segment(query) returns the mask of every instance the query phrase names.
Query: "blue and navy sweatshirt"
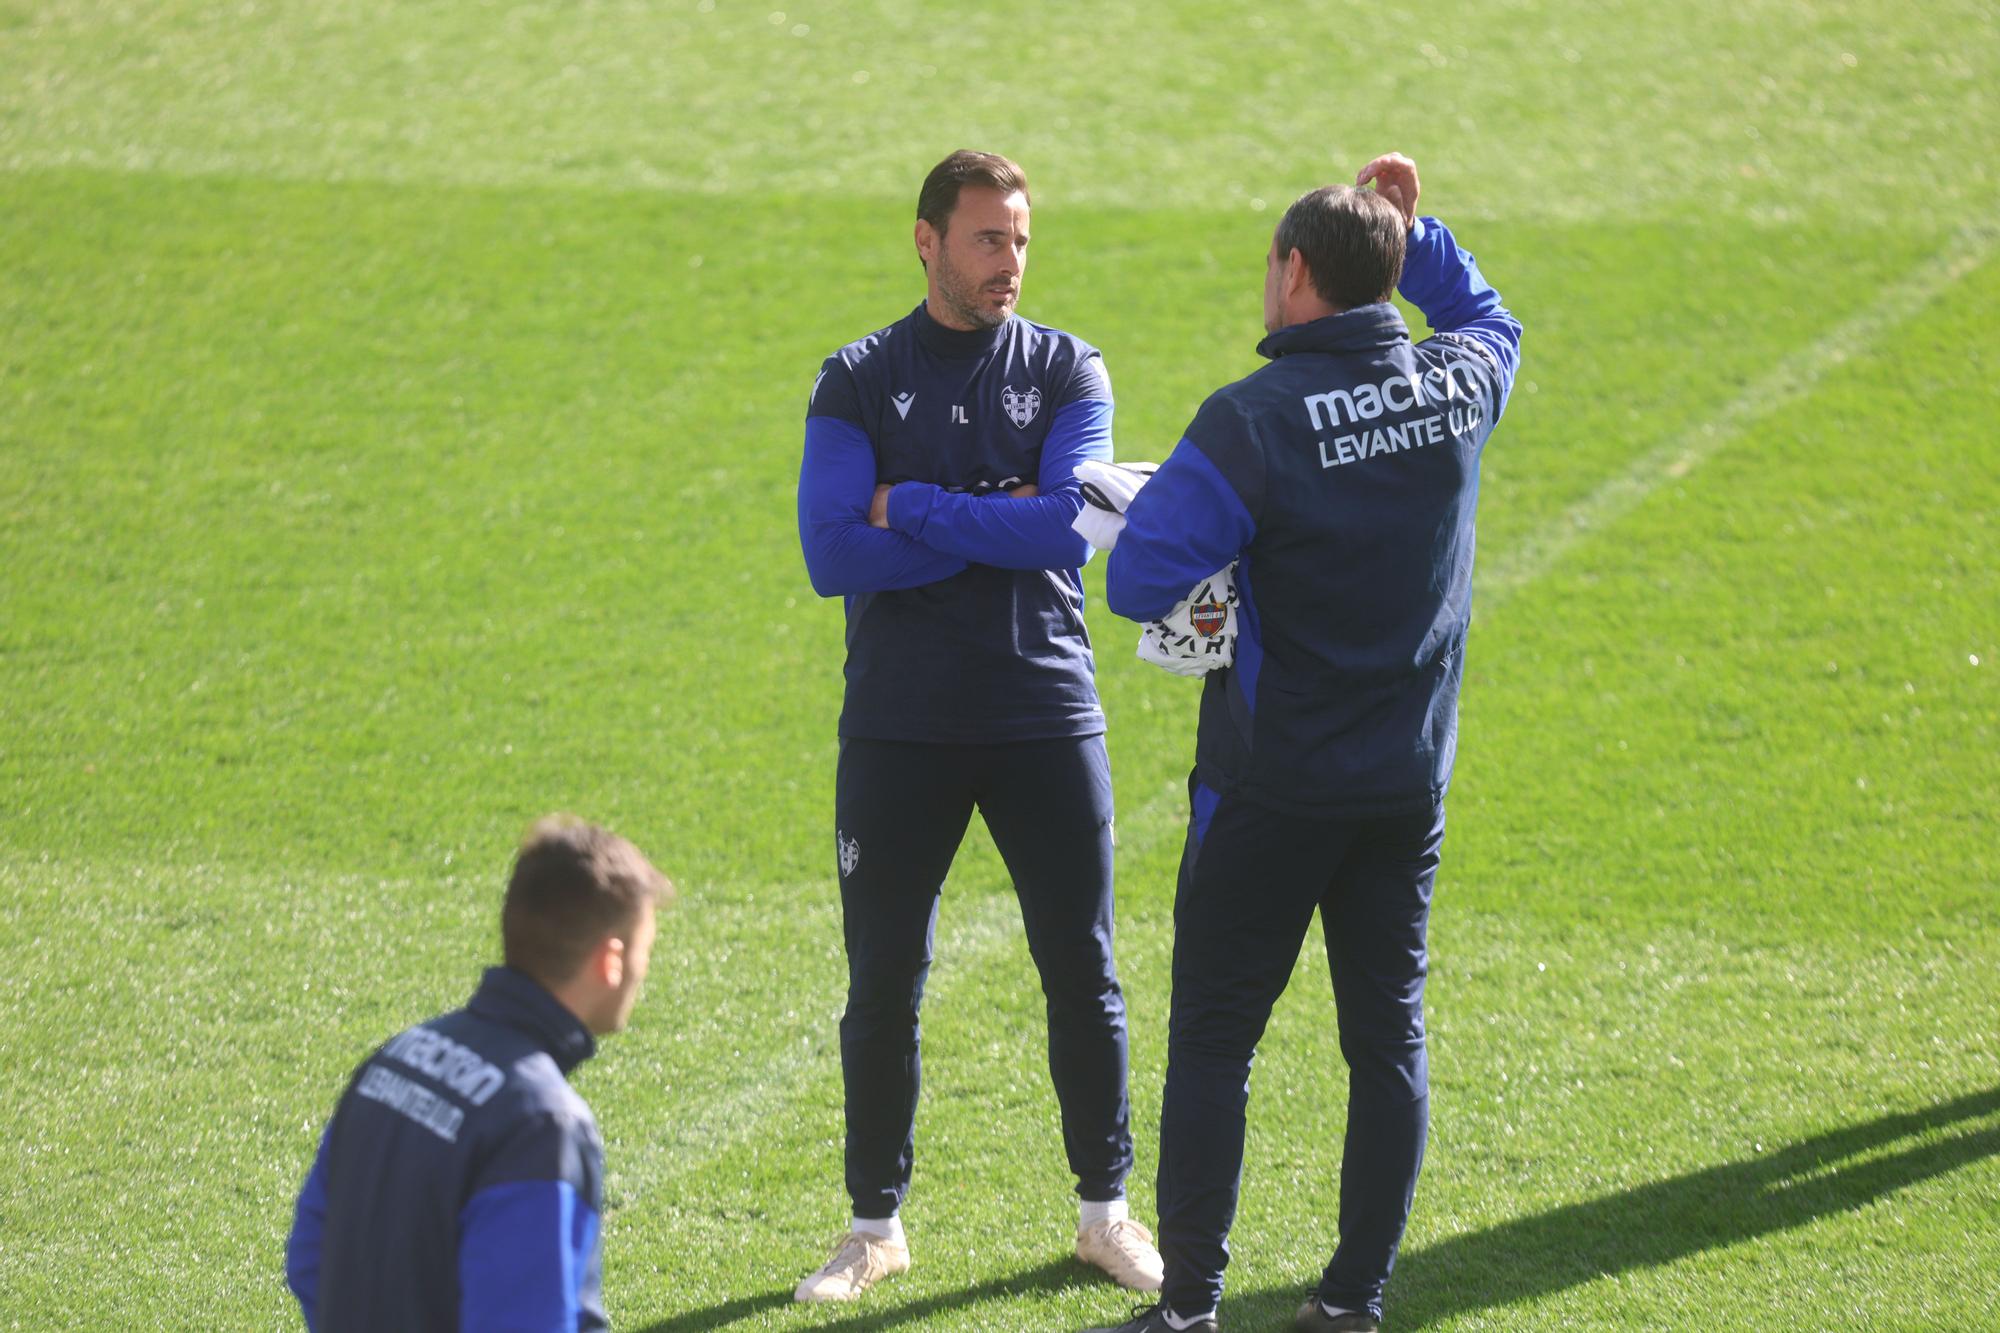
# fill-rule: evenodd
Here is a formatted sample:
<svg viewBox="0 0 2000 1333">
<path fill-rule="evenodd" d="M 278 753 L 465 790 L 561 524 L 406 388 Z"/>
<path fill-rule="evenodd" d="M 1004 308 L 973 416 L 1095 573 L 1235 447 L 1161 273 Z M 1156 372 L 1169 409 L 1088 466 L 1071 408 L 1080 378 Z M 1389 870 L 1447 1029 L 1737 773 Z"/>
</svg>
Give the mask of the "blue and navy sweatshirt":
<svg viewBox="0 0 2000 1333">
<path fill-rule="evenodd" d="M 1200 580 L 1235 559 L 1242 607 L 1234 666 L 1206 677 L 1197 737 L 1197 820 L 1226 792 L 1294 814 L 1340 816 L 1413 813 L 1443 799 L 1453 764 L 1474 552 L 1474 517 L 1482 448 L 1504 409 L 1518 364 L 1521 327 L 1442 223 L 1422 217 L 1411 231 L 1399 293 L 1424 313 L 1436 336 L 1414 345 L 1395 306 L 1383 301 L 1278 330 L 1258 344 L 1270 363 L 1205 401 L 1169 458 L 1133 501 L 1107 568 L 1107 601 L 1117 614 L 1142 621 L 1165 615 Z"/>
<path fill-rule="evenodd" d="M 809 402 L 798 501 L 800 537 L 812 586 L 821 596 L 846 598 L 846 694 L 838 732 L 843 737 L 950 743 L 1003 742 L 1099 734 L 1105 725 L 1095 688 L 1079 570 L 1090 548 L 1069 526 L 1082 504 L 1074 469 L 1084 458 L 1110 459 L 1113 406 L 1109 381 L 1097 350 L 1068 334 L 1014 316 L 991 330 L 957 331 L 938 324 L 921 304 L 908 317 L 840 349 L 823 363 Z M 892 483 L 887 530 L 870 527 L 867 513 L 877 484 Z M 1013 499 L 1006 490 L 1034 484 L 1038 495 Z"/>
<path fill-rule="evenodd" d="M 396 1035 L 358 1068 L 337 1105 L 299 1199 L 287 1250 L 287 1278 L 314 1333 L 383 1330 L 565 1332 L 606 1328 L 600 1293 L 602 1144 L 592 1115 L 565 1077 L 596 1048 L 586 1027 L 538 983 L 517 969 L 488 969 L 467 1006 Z"/>
</svg>

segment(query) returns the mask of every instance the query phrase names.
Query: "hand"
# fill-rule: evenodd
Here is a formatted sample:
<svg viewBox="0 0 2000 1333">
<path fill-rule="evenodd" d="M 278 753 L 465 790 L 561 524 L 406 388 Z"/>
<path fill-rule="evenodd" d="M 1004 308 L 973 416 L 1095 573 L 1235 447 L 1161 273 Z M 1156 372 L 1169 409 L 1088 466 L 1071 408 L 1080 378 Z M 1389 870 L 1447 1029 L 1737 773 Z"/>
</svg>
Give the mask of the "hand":
<svg viewBox="0 0 2000 1333">
<path fill-rule="evenodd" d="M 889 526 L 888 515 L 888 497 L 893 488 L 893 484 L 878 484 L 874 492 L 869 509 L 868 522 L 873 527 L 886 530 Z"/>
<path fill-rule="evenodd" d="M 1356 185 L 1361 186 L 1373 181 L 1378 193 L 1393 204 L 1403 215 L 1407 229 L 1413 228 L 1420 189 L 1416 166 L 1410 158 L 1399 153 L 1389 153 L 1376 158 L 1363 167 L 1356 177 Z"/>
<path fill-rule="evenodd" d="M 1031 482 L 1009 489 L 1006 493 L 1009 498 L 1030 498 L 1039 494 L 1037 486 Z"/>
</svg>

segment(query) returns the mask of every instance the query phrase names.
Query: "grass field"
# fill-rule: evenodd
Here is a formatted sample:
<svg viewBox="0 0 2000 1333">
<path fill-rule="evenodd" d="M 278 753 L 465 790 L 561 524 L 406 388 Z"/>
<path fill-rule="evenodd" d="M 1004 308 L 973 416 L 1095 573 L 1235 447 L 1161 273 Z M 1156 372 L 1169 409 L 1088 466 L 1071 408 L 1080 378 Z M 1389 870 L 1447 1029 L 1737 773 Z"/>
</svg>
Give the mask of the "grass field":
<svg viewBox="0 0 2000 1333">
<path fill-rule="evenodd" d="M 193 3 L 0 3 L 0 1328 L 294 1328 L 280 1254 L 293 1198 L 342 1075 L 397 1026 L 460 1002 L 496 949 L 496 900 L 513 840 L 536 813 L 565 807 L 611 824 L 649 850 L 681 887 L 637 1022 L 578 1076 L 609 1145 L 606 1297 L 620 1329 L 1067 1329 L 1120 1316 L 1129 1302 L 1076 1264 L 1037 993 L 1005 874 L 977 831 L 949 883 L 929 1004 L 910 1274 L 845 1311 L 787 1303 L 844 1223 L 835 1029 L 844 977 L 830 840 L 841 611 L 810 593 L 791 518 L 803 400 L 820 357 L 920 299 L 907 231 L 920 173 L 954 146 L 996 147 L 1028 165 L 1039 199 L 1023 311 L 1102 346 L 1119 392 L 1119 455 L 1162 458 L 1207 390 L 1252 368 L 1264 245 L 1286 201 L 1395 147 L 1528 328 L 1521 384 L 1487 456 L 1464 738 L 1433 928 L 1434 1140 L 1389 1308 L 1390 1328 L 1994 1328 L 2000 1300 L 2000 376 L 2000 9 L 1991 3 L 1530 3 L 1259 12 L 1166 2 L 960 13 L 948 5 Z M 1120 962 L 1134 1019 L 1135 1211 L 1150 1222 L 1171 922 L 1194 691 L 1136 660 L 1087 569 L 1119 804 Z M 1329 1249 L 1343 1102 L 1321 955 L 1312 943 L 1260 1054 L 1225 1327 L 1280 1327 Z"/>
</svg>

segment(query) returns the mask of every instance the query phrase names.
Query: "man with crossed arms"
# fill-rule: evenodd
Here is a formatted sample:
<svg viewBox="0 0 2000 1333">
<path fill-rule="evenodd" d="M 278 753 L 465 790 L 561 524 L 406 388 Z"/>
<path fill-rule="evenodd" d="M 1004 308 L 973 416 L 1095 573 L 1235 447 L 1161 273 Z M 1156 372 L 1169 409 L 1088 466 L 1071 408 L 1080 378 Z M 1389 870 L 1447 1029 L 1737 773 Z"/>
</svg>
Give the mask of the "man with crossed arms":
<svg viewBox="0 0 2000 1333">
<path fill-rule="evenodd" d="M 1078 569 L 1090 552 L 1070 524 L 1081 508 L 1077 463 L 1111 457 L 1112 396 L 1100 354 L 1086 342 L 1014 314 L 1028 255 L 1030 207 L 1025 174 L 1004 156 L 960 151 L 938 163 L 920 189 L 914 238 L 928 293 L 910 314 L 828 357 L 810 395 L 798 499 L 800 538 L 814 590 L 845 599 L 847 654 L 836 785 L 836 850 L 850 984 L 839 1033 L 845 1090 L 845 1178 L 853 1219 L 825 1265 L 798 1284 L 798 1301 L 850 1300 L 911 1263 L 899 1213 L 911 1182 L 921 1065 L 918 1015 L 932 955 L 941 885 L 976 807 L 1011 873 L 1047 1003 L 1048 1059 L 1080 1206 L 1074 1252 L 1130 1288 L 1157 1291 L 1161 1262 L 1146 1230 L 1127 1216 L 1123 1181 L 1131 1168 L 1125 1007 L 1112 956 L 1112 792 Z"/>
</svg>

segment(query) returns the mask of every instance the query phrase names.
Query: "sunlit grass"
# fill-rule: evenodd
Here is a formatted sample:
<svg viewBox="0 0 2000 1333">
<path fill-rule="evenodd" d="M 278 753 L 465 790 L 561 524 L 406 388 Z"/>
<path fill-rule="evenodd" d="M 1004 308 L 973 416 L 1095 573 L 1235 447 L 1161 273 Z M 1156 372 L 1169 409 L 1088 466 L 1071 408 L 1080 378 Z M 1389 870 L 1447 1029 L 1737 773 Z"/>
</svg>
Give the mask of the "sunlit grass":
<svg viewBox="0 0 2000 1333">
<path fill-rule="evenodd" d="M 0 7 L 0 58 L 34 75 L 0 96 L 0 1124 L 0 1324 L 102 1328 L 288 1326 L 279 1255 L 292 1197 L 344 1071 L 394 1027 L 460 1001 L 494 951 L 497 895 L 512 838 L 543 810 L 574 808 L 632 835 L 682 887 L 638 1022 L 579 1075 L 609 1142 L 607 1296 L 621 1328 L 1074 1328 L 1126 1307 L 1067 1257 L 1073 1216 L 1042 1056 L 1040 1000 L 997 859 L 976 830 L 946 891 L 909 1224 L 918 1267 L 858 1311 L 796 1311 L 785 1297 L 843 1223 L 836 1021 L 843 975 L 829 843 L 840 627 L 799 566 L 792 507 L 803 398 L 821 355 L 916 303 L 903 185 L 961 138 L 1018 152 L 1040 189 L 1026 311 L 1102 346 L 1117 388 L 1120 455 L 1161 458 L 1207 391 L 1251 369 L 1269 202 L 1390 139 L 1427 161 L 1427 193 L 1529 326 L 1522 382 L 1485 466 L 1480 559 L 1498 569 L 1665 445 L 1744 414 L 1742 395 L 1958 247 L 1992 193 L 1991 172 L 1967 165 L 1914 217 L 1867 177 L 1914 124 L 1949 162 L 1993 117 L 1962 78 L 1992 34 L 1929 50 L 1892 15 L 1752 7 L 1724 34 L 1650 12 L 1482 8 L 1455 39 L 1386 13 L 1380 62 L 1312 17 L 1296 42 L 1194 12 L 1145 11 L 1162 78 L 1127 78 L 1139 10 L 1103 6 L 1076 32 L 1022 19 L 1054 102 L 950 100 L 922 133 L 863 114 L 952 66 L 893 5 L 861 17 L 679 9 L 231 9 L 162 5 L 122 26 L 90 6 Z M 1639 502 L 1476 611 L 1461 754 L 1433 932 L 1434 1141 L 1390 1309 L 1396 1327 L 1978 1327 L 2000 1271 L 2000 914 L 1991 812 L 2000 802 L 1996 512 L 2000 270 L 1976 248 L 1969 272 L 1682 473 L 1644 474 Z M 1138 1213 L 1150 1221 L 1170 917 L 1194 690 L 1139 663 L 1086 571 L 1119 795 L 1120 963 L 1132 1005 Z M 1277 1325 L 1327 1256 L 1342 1107 L 1326 979 L 1312 942 L 1259 1059 L 1227 1326 Z M 1271 131 L 1267 114 L 1331 61 L 1349 72 L 1310 151 Z M 1714 77 L 1722 40 L 1777 86 Z M 613 98 L 659 67 L 658 97 Z M 668 106 L 707 109 L 675 135 Z"/>
</svg>

